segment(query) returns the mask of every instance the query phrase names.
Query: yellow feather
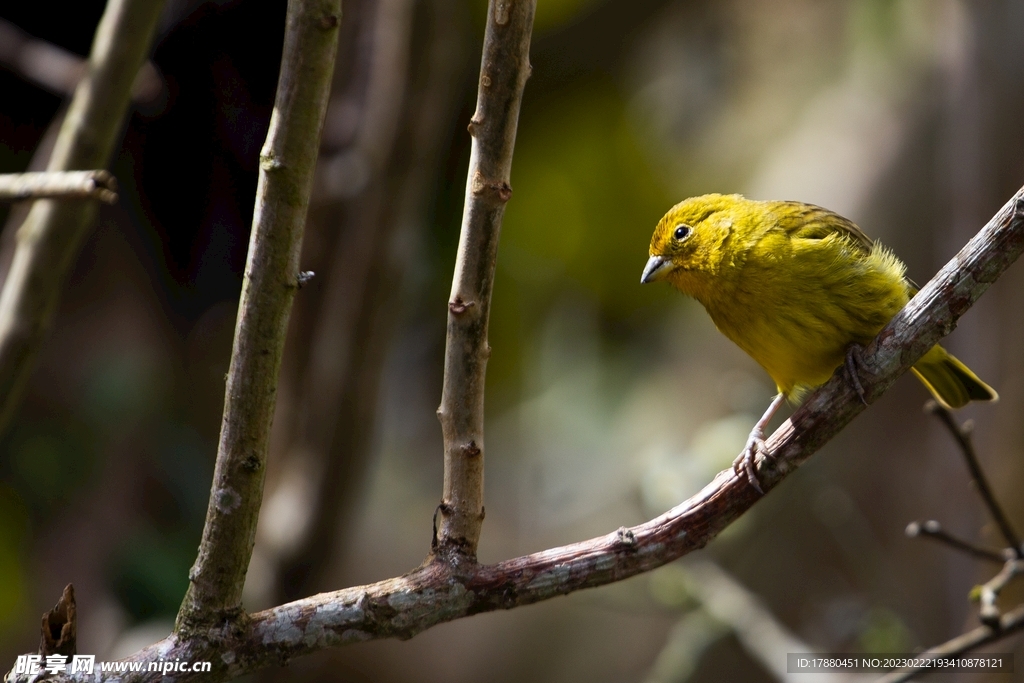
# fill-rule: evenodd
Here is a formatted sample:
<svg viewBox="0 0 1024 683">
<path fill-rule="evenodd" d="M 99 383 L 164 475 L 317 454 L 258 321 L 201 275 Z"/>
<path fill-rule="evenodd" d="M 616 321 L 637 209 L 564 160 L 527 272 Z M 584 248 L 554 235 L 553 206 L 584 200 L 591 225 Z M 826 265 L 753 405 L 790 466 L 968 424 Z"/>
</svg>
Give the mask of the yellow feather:
<svg viewBox="0 0 1024 683">
<path fill-rule="evenodd" d="M 703 305 L 720 331 L 756 360 L 770 375 L 781 393 L 792 399 L 827 380 L 844 359 L 850 344 L 867 345 L 914 293 L 913 285 L 906 279 L 904 265 L 891 251 L 872 241 L 852 222 L 823 208 L 795 202 L 758 202 L 735 195 L 714 194 L 688 199 L 672 208 L 660 221 L 651 240 L 649 264 L 642 281 L 665 280 Z M 938 401 L 951 408 L 961 407 L 971 400 L 997 400 L 997 393 L 938 345 L 918 361 L 913 370 Z"/>
</svg>

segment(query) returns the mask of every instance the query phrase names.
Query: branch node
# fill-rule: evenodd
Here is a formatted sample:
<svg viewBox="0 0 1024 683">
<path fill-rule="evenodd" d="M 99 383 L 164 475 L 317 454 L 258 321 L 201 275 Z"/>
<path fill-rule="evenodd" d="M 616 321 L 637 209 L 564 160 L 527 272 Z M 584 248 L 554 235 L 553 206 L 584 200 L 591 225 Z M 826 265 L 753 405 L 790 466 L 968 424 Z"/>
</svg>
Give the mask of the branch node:
<svg viewBox="0 0 1024 683">
<path fill-rule="evenodd" d="M 497 0 L 494 6 L 495 8 L 494 18 L 497 25 L 505 26 L 509 21 L 511 0 Z"/>
<path fill-rule="evenodd" d="M 314 278 L 316 272 L 306 270 L 308 271 L 300 271 L 297 276 L 296 285 L 297 289 L 302 289 L 306 284 Z"/>
<path fill-rule="evenodd" d="M 482 195 L 486 189 L 492 191 L 501 202 L 508 202 L 512 194 L 512 189 L 508 183 L 504 181 L 500 182 L 486 179 L 479 171 L 475 171 L 471 184 L 471 192 L 475 195 Z"/>
<path fill-rule="evenodd" d="M 449 302 L 448 308 L 451 313 L 455 315 L 461 315 L 476 304 L 472 301 L 465 302 L 460 296 L 456 296 L 453 301 Z"/>
<path fill-rule="evenodd" d="M 480 447 L 476 444 L 475 440 L 471 440 L 468 444 L 464 445 L 462 449 L 466 456 L 473 458 L 478 457 L 481 453 Z"/>
<path fill-rule="evenodd" d="M 489 88 L 492 83 L 490 76 L 484 72 L 481 77 L 481 86 L 485 88 Z"/>
<path fill-rule="evenodd" d="M 624 526 L 618 529 L 615 533 L 616 537 L 616 543 L 621 546 L 627 548 L 635 548 L 637 541 L 634 531 Z"/>
<path fill-rule="evenodd" d="M 273 151 L 265 150 L 260 154 L 260 166 L 264 171 L 271 172 L 281 170 L 285 168 L 285 164 L 277 158 Z"/>
<path fill-rule="evenodd" d="M 334 14 L 328 14 L 321 17 L 319 21 L 319 25 L 322 30 L 328 30 L 337 28 L 339 24 L 338 16 Z"/>
</svg>

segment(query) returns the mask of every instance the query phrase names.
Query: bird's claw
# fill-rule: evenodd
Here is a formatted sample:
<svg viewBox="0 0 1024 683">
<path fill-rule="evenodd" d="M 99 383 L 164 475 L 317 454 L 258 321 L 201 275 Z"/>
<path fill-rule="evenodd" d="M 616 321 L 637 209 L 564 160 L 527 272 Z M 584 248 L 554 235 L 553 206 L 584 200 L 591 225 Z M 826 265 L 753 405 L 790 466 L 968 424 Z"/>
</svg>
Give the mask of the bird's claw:
<svg viewBox="0 0 1024 683">
<path fill-rule="evenodd" d="M 865 391 L 859 379 L 858 372 L 859 367 L 863 367 L 863 361 L 861 357 L 862 348 L 859 344 L 853 343 L 847 349 L 845 361 L 845 367 L 852 384 L 862 403 L 867 406 Z"/>
<path fill-rule="evenodd" d="M 760 494 L 765 494 L 758 479 L 754 465 L 757 454 L 762 453 L 767 459 L 772 457 L 771 452 L 767 449 L 763 434 L 756 431 L 751 433 L 743 450 L 733 463 L 733 468 L 739 477 L 745 475 L 752 487 Z"/>
</svg>

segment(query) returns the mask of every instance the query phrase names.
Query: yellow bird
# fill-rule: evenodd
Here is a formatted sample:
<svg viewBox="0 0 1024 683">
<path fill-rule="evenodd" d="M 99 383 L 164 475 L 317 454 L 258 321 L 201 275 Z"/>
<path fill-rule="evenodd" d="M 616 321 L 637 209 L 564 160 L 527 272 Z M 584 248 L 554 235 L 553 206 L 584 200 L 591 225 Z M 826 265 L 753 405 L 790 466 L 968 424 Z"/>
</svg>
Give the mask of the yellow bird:
<svg viewBox="0 0 1024 683">
<path fill-rule="evenodd" d="M 702 304 L 719 330 L 761 365 L 773 379 L 779 392 L 754 428 L 735 467 L 745 469 L 753 487 L 761 490 L 753 471 L 753 458 L 759 450 L 764 452 L 764 429 L 785 399 L 798 400 L 805 391 L 825 382 L 844 360 L 857 391 L 862 394 L 853 360 L 858 347 L 868 344 L 917 291 L 906 277 L 904 264 L 886 248 L 868 238 L 854 223 L 822 207 L 790 201 L 751 201 L 739 195 L 710 194 L 681 201 L 662 218 L 652 236 L 649 259 L 641 277 L 642 283 L 664 280 Z M 911 368 L 939 403 L 949 408 L 959 408 L 973 400 L 995 401 L 996 392 L 938 344 Z"/>
</svg>

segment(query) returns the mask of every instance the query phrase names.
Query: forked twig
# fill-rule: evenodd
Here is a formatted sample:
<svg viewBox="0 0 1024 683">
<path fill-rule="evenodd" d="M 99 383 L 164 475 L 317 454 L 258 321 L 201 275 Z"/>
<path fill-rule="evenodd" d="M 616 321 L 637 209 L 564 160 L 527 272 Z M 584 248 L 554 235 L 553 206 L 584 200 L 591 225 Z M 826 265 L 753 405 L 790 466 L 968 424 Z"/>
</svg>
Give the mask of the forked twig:
<svg viewBox="0 0 1024 683">
<path fill-rule="evenodd" d="M 980 603 L 979 616 L 983 623 L 992 627 L 998 627 L 1001 614 L 996 603 L 1000 592 L 1007 586 L 1012 579 L 1024 572 L 1024 560 L 1016 559 L 1006 561 L 1002 570 L 987 582 L 979 587 L 979 599 Z"/>
<path fill-rule="evenodd" d="M 1017 558 L 1024 558 L 1024 552 L 1019 538 L 995 497 L 980 465 L 971 438 L 972 425 L 969 421 L 962 426 L 957 425 L 950 411 L 934 401 L 929 401 L 926 405 L 926 410 L 937 417 L 949 431 L 959 446 L 972 478 L 984 503 L 1007 543 Z"/>
<path fill-rule="evenodd" d="M 34 204 L 17 233 L 17 246 L 0 297 L 0 431 L 5 426 L 19 401 L 21 393 L 34 365 L 35 357 L 48 331 L 67 275 L 96 217 L 97 203 L 42 201 Z M 164 4 L 163 0 L 109 0 L 97 29 L 84 77 L 79 81 L 50 156 L 47 172 L 105 168 L 118 141 L 131 98 L 132 84 L 150 49 L 154 32 Z"/>
<path fill-rule="evenodd" d="M 934 401 L 927 401 L 925 409 L 939 418 L 959 445 L 978 492 L 1009 545 L 1001 554 L 989 549 L 979 547 L 945 532 L 937 521 L 931 520 L 924 523 L 912 522 L 906 529 L 906 536 L 931 538 L 957 550 L 982 559 L 1000 562 L 1004 567 L 992 578 L 971 592 L 980 601 L 979 617 L 984 625 L 923 653 L 920 657 L 963 654 L 983 645 L 999 640 L 1024 627 L 1024 604 L 1006 614 L 1001 614 L 997 602 L 1000 593 L 1014 578 L 1024 573 L 1024 562 L 1021 545 L 1011 524 L 993 494 L 976 455 L 971 438 L 972 424 L 957 425 L 949 410 Z M 893 672 L 879 679 L 878 683 L 894 683 L 906 681 L 934 670 L 928 667 L 913 667 Z"/>
<path fill-rule="evenodd" d="M 408 638 L 437 624 L 480 613 L 531 604 L 582 589 L 606 585 L 655 568 L 703 546 L 761 499 L 730 467 L 698 494 L 655 519 L 593 539 L 487 565 L 475 563 L 473 532 L 478 533 L 483 501 L 451 499 L 459 507 L 443 509 L 439 546 L 471 560 L 459 566 L 434 559 L 402 576 L 309 597 L 236 619 L 198 621 L 127 658 L 124 664 L 179 660 L 212 662 L 213 673 L 183 673 L 175 680 L 222 680 L 310 653 L 350 643 L 389 637 Z M 864 353 L 866 375 L 861 378 L 867 400 L 876 400 L 930 348 L 955 327 L 957 321 L 1024 250 L 1024 193 L 1021 189 L 881 332 Z M 774 460 L 758 459 L 759 481 L 770 491 L 866 408 L 841 371 L 813 394 L 767 441 Z M 225 538 L 233 510 L 259 508 L 249 489 L 237 500 L 218 484 L 242 479 L 247 465 L 262 470 L 258 451 L 253 459 L 220 453 L 208 525 L 218 542 L 203 546 L 210 564 L 196 563 L 205 585 L 186 600 L 209 596 L 210 602 L 196 602 L 202 617 L 218 616 L 217 608 L 235 595 L 239 555 L 232 553 L 247 540 Z M 493 251 L 484 249 L 458 266 L 448 322 L 463 331 L 474 364 L 486 359 L 486 337 L 480 334 L 487 317 L 473 312 L 481 301 L 460 296 L 462 277 L 481 285 L 493 270 Z M 475 444 L 455 441 L 447 437 L 472 434 L 482 407 L 482 387 L 463 392 L 474 410 L 446 436 L 446 447 L 465 448 L 465 457 L 476 457 Z M 502 174 L 489 175 L 472 173 L 467 195 L 496 193 L 502 204 L 509 190 Z M 512 24 L 522 19 L 522 0 L 493 0 L 489 23 Z M 448 474 L 461 474 L 446 467 L 446 493 L 477 495 L 475 476 L 464 477 L 471 489 L 448 485 Z M 133 674 L 132 681 L 155 682 L 164 676 L 161 672 Z M 216 568 L 233 573 L 224 586 L 217 583 Z M 480 75 L 483 89 L 495 85 L 494 76 L 485 71 Z M 235 399 L 246 387 L 229 383 L 228 399 Z M 223 546 L 230 557 L 223 562 L 211 551 Z M 482 382 L 482 370 L 464 376 Z M 243 339 L 245 323 L 241 320 L 236 338 Z M 263 165 L 274 167 L 275 157 L 264 157 Z M 272 389 L 267 384 L 253 385 L 254 389 Z M 232 413 L 226 408 L 226 427 Z"/>
<path fill-rule="evenodd" d="M 402 576 L 305 598 L 250 615 L 245 624 L 213 625 L 190 636 L 177 633 L 126 658 L 126 662 L 209 660 L 216 668 L 202 680 L 223 680 L 307 654 L 346 644 L 381 638 L 409 638 L 437 624 L 480 613 L 531 604 L 583 589 L 606 585 L 655 568 L 708 544 L 718 533 L 763 498 L 731 469 L 722 472 L 697 495 L 651 521 L 589 540 L 488 565 L 472 564 L 459 569 L 446 562 L 429 562 Z M 878 397 L 925 353 L 1024 250 L 1024 193 L 1022 189 L 921 291 L 865 351 L 865 362 L 873 371 L 861 380 L 870 401 Z M 769 448 L 777 455 L 774 463 L 759 461 L 761 482 L 772 489 L 865 408 L 842 373 L 815 392 L 769 440 Z M 956 641 L 968 648 L 993 640 L 993 630 L 986 626 L 979 637 L 976 631 Z M 1024 623 L 1023 607 L 1001 618 L 1000 628 L 1020 628 Z M 138 682 L 157 683 L 160 673 L 139 675 Z M 182 674 L 177 681 L 201 680 L 196 674 Z"/>
</svg>

